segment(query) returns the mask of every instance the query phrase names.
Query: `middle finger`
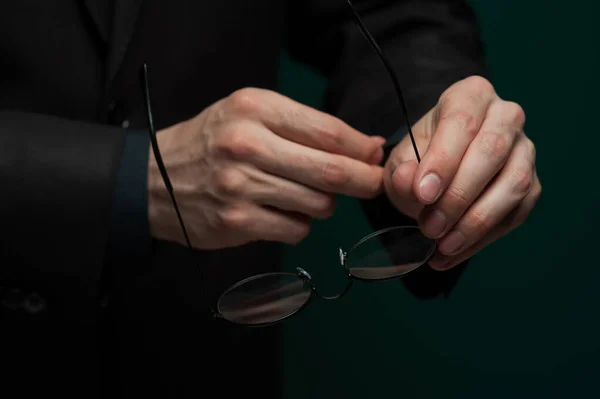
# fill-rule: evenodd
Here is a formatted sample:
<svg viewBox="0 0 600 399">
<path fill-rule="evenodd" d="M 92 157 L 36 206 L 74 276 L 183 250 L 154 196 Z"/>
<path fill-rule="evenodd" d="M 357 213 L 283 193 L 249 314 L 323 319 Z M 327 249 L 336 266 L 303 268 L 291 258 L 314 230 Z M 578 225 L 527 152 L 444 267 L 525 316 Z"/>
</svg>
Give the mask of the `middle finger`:
<svg viewBox="0 0 600 399">
<path fill-rule="evenodd" d="M 513 148 L 516 139 L 523 125 L 504 122 L 504 104 L 500 101 L 493 103 L 489 108 L 487 118 L 483 123 L 479 132 L 469 146 L 456 174 L 447 188 L 438 201 L 420 216 L 420 223 L 423 233 L 433 238 L 438 238 L 444 235 L 461 217 L 469 207 L 481 194 L 484 189 L 505 164 Z"/>
<path fill-rule="evenodd" d="M 257 131 L 260 142 L 253 151 L 245 152 L 243 156 L 245 161 L 249 162 L 265 172 L 296 182 L 327 193 L 341 194 L 363 199 L 373 198 L 381 193 L 383 186 L 383 168 L 376 165 L 371 165 L 342 155 L 332 154 L 289 141 L 271 132 Z M 254 125 L 254 129 L 260 130 L 265 128 Z"/>
<path fill-rule="evenodd" d="M 447 94 L 443 95 L 438 106 L 439 118 L 437 126 L 417 171 L 413 184 L 414 193 L 422 204 L 431 204 L 436 202 L 454 177 L 469 146 L 480 129 L 493 98 L 491 93 L 475 97 L 469 90 L 450 90 Z"/>
<path fill-rule="evenodd" d="M 532 186 L 536 184 L 536 180 L 534 172 L 534 158 L 532 145 L 523 135 L 516 145 L 514 150 L 504 168 L 482 196 L 471 206 L 449 234 L 444 237 L 439 244 L 439 251 L 447 255 L 453 255 L 468 248 L 479 241 L 503 221 L 513 210 L 518 208 L 524 199 L 528 196 Z"/>
<path fill-rule="evenodd" d="M 249 195 L 249 199 L 256 202 L 261 205 L 274 207 L 284 211 L 300 213 L 314 218 L 323 219 L 331 217 L 335 209 L 336 200 L 334 195 L 321 192 L 301 184 L 266 173 L 255 168 L 249 168 L 245 169 L 248 178 L 253 181 L 253 188 Z"/>
</svg>

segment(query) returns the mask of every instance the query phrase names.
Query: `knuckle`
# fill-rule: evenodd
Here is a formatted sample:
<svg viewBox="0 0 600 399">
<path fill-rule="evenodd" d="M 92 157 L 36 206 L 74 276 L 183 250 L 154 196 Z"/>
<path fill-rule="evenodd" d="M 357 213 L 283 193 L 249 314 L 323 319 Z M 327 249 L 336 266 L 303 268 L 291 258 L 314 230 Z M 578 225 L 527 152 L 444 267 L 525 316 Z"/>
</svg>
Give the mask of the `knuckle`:
<svg viewBox="0 0 600 399">
<path fill-rule="evenodd" d="M 459 129 L 467 133 L 471 137 L 475 137 L 478 131 L 478 120 L 472 113 L 462 108 L 450 112 L 442 117 L 441 121 L 452 124 Z"/>
<path fill-rule="evenodd" d="M 249 132 L 244 131 L 243 127 L 237 125 L 228 128 L 221 134 L 216 143 L 217 151 L 224 156 L 236 159 L 246 159 L 255 155 L 259 152 L 260 149 L 258 141 Z"/>
<path fill-rule="evenodd" d="M 228 103 L 227 101 L 228 108 L 232 111 L 243 115 L 247 114 L 251 114 L 259 112 L 261 108 L 261 103 L 259 99 L 260 90 L 253 88 L 244 88 L 236 91 L 231 94 L 228 98 Z"/>
<path fill-rule="evenodd" d="M 467 192 L 461 187 L 456 185 L 452 185 L 447 188 L 446 194 L 445 194 L 449 202 L 453 204 L 452 208 L 459 208 L 463 209 L 470 205 L 470 201 L 469 196 Z"/>
<path fill-rule="evenodd" d="M 536 182 L 532 188 L 529 195 L 533 196 L 532 197 L 532 203 L 534 203 L 535 204 L 541 196 L 542 192 L 542 187 L 541 183 L 537 182 Z"/>
<path fill-rule="evenodd" d="M 476 74 L 465 79 L 464 80 L 465 85 L 471 90 L 479 95 L 486 95 L 484 94 L 495 92 L 493 85 L 485 78 Z"/>
<path fill-rule="evenodd" d="M 243 193 L 247 178 L 243 172 L 234 168 L 224 168 L 216 170 L 214 179 L 215 189 L 218 194 L 226 196 L 238 196 Z"/>
<path fill-rule="evenodd" d="M 516 193 L 523 197 L 527 195 L 531 190 L 533 186 L 533 172 L 531 167 L 523 167 L 515 170 L 511 173 L 511 182 L 514 189 Z"/>
<path fill-rule="evenodd" d="M 494 227 L 491 225 L 491 221 L 488 215 L 478 210 L 473 210 L 467 218 L 465 219 L 463 227 L 465 231 L 469 234 L 478 233 L 484 233 L 489 231 Z"/>
<path fill-rule="evenodd" d="M 323 168 L 322 173 L 322 179 L 325 185 L 328 186 L 337 187 L 346 185 L 350 179 L 350 175 L 339 160 L 334 158 L 328 161 Z"/>
<path fill-rule="evenodd" d="M 531 164 L 535 164 L 536 157 L 537 155 L 537 151 L 535 145 L 531 139 L 527 138 L 525 140 L 525 144 L 527 148 L 528 160 L 529 160 Z"/>
<path fill-rule="evenodd" d="M 481 133 L 481 148 L 484 154 L 490 158 L 499 159 L 503 159 L 507 157 L 510 151 L 512 145 L 510 137 L 505 133 L 499 131 L 493 130 L 488 130 Z"/>
<path fill-rule="evenodd" d="M 472 97 L 481 99 L 488 98 L 496 93 L 494 86 L 484 77 L 477 75 L 472 75 L 457 82 L 452 85 L 443 92 L 441 96 L 438 104 L 443 105 L 456 96 L 460 96 L 466 92 Z"/>
<path fill-rule="evenodd" d="M 250 221 L 250 216 L 247 211 L 239 207 L 228 207 L 217 212 L 218 224 L 223 227 L 227 229 L 238 230 L 245 229 L 248 225 Z"/>
<path fill-rule="evenodd" d="M 504 110 L 504 114 L 508 120 L 519 125 L 524 125 L 526 120 L 526 114 L 522 106 L 515 102 L 505 101 L 503 105 Z"/>
</svg>

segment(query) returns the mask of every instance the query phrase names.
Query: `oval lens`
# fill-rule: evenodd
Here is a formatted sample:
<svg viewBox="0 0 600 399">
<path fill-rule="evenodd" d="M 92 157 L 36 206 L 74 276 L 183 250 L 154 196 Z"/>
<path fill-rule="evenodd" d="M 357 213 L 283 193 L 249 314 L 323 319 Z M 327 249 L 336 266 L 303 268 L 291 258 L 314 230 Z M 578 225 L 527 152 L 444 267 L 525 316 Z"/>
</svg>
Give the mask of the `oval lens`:
<svg viewBox="0 0 600 399">
<path fill-rule="evenodd" d="M 236 324 L 251 325 L 262 325 L 276 322 L 292 315 L 301 309 L 308 301 L 312 292 L 309 282 L 292 273 L 270 273 L 249 278 L 238 283 L 227 290 L 221 297 L 217 305 L 219 313 L 227 320 Z"/>
<path fill-rule="evenodd" d="M 395 227 L 374 233 L 357 243 L 348 253 L 346 264 L 350 273 L 356 278 L 364 280 L 382 280 L 400 277 L 414 270 L 429 261 L 436 249 L 436 241 L 423 235 L 417 227 Z"/>
</svg>

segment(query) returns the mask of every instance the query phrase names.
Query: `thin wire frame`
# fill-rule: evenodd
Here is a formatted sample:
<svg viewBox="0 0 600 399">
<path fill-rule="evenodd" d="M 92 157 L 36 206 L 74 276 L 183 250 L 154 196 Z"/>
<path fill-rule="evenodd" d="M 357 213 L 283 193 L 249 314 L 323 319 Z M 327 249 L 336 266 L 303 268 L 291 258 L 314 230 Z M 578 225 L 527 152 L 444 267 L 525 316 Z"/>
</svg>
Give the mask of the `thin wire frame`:
<svg viewBox="0 0 600 399">
<path fill-rule="evenodd" d="M 339 248 L 340 262 L 345 269 L 348 281 L 345 288 L 339 293 L 333 296 L 327 296 L 321 295 L 313 284 L 310 274 L 302 268 L 297 268 L 295 273 L 268 273 L 252 276 L 235 284 L 222 293 L 215 309 L 208 297 L 208 292 L 203 272 L 198 264 L 198 269 L 206 301 L 214 319 L 224 320 L 230 323 L 250 327 L 258 327 L 276 324 L 298 313 L 305 308 L 312 299 L 334 300 L 342 298 L 351 288 L 355 280 L 367 282 L 390 280 L 400 278 L 413 271 L 425 264 L 434 256 L 437 248 L 437 242 L 421 234 L 417 226 L 396 226 L 377 231 L 362 238 L 346 252 Z M 368 276 L 357 272 L 348 265 L 349 256 L 358 248 L 368 242 L 372 242 L 399 231 L 416 233 L 420 235 L 423 244 L 429 244 L 424 250 L 423 256 L 417 261 L 410 263 L 410 267 L 405 270 L 397 270 L 393 273 Z M 232 293 L 255 282 L 277 278 L 285 278 L 298 285 L 296 291 L 303 295 L 297 303 L 287 311 L 280 311 L 281 315 L 268 318 L 254 318 L 253 322 L 245 322 L 243 318 L 226 317 L 223 310 L 224 300 L 231 297 Z M 148 68 L 145 62 L 140 71 L 140 83 L 143 94 L 152 150 L 167 191 L 168 191 L 188 248 L 193 248 L 182 216 L 175 197 L 173 187 L 163 162 L 156 138 L 148 78 Z M 346 1 L 359 28 L 382 62 L 392 81 L 398 102 L 403 111 L 405 122 L 413 147 L 417 161 L 421 161 L 417 145 L 413 134 L 401 88 L 397 77 L 387 57 L 364 24 L 361 19 L 351 0 Z M 247 304 L 246 310 L 251 308 L 251 303 Z M 410 244 L 402 241 L 395 244 Z"/>
<path fill-rule="evenodd" d="M 236 325 L 256 327 L 262 327 L 276 324 L 293 316 L 303 310 L 314 298 L 329 301 L 341 299 L 349 292 L 355 281 L 370 282 L 378 282 L 399 279 L 430 261 L 437 249 L 435 240 L 424 237 L 416 226 L 397 226 L 377 231 L 361 239 L 349 248 L 347 252 L 340 248 L 339 253 L 340 263 L 345 273 L 347 281 L 345 286 L 339 293 L 329 296 L 323 295 L 313 283 L 311 275 L 304 268 L 297 267 L 295 273 L 287 272 L 266 273 L 252 276 L 233 285 L 222 294 L 217 304 L 217 317 Z M 421 239 L 420 246 L 415 247 L 419 254 L 415 261 L 413 252 L 413 261 L 407 263 L 399 262 L 389 262 L 389 266 L 382 268 L 359 267 L 353 268 L 349 263 L 353 253 L 362 246 L 368 243 L 375 243 L 379 237 L 400 232 L 416 234 Z M 257 283 L 261 283 L 259 290 L 251 290 Z M 408 242 L 397 241 L 396 243 L 405 246 Z M 363 273 L 366 268 L 372 273 Z M 277 284 L 267 284 L 273 281 Z M 397 267 L 392 265 L 400 263 Z"/>
</svg>

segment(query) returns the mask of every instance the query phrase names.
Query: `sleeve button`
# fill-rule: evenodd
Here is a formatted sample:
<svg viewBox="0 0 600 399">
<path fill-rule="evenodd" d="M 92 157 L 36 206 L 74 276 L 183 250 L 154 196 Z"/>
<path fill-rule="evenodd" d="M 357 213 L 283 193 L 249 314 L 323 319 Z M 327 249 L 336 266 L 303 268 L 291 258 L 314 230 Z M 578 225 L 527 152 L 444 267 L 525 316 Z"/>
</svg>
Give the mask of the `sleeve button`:
<svg viewBox="0 0 600 399">
<path fill-rule="evenodd" d="M 45 310 L 47 306 L 45 299 L 37 293 L 32 293 L 26 297 L 23 302 L 23 309 L 27 312 L 31 314 L 37 314 Z"/>
</svg>

